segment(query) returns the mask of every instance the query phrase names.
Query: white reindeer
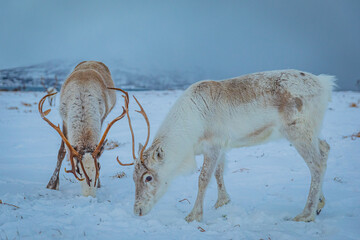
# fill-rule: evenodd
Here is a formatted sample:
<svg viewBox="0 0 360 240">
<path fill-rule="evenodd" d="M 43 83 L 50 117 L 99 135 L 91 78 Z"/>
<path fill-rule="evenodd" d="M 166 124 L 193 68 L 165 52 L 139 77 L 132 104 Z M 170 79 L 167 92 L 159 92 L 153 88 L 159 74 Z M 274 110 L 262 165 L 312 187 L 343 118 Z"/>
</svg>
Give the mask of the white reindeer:
<svg viewBox="0 0 360 240">
<path fill-rule="evenodd" d="M 214 171 L 218 189 L 218 198 L 214 208 L 221 207 L 230 201 L 223 181 L 224 153 L 229 149 L 260 144 L 280 137 L 284 137 L 291 142 L 308 165 L 311 175 L 311 183 L 309 195 L 303 212 L 294 218 L 295 221 L 313 221 L 317 212 L 319 214 L 325 203 L 322 187 L 328 154 L 329 146 L 325 141 L 318 138 L 323 118 L 335 81 L 335 77 L 323 75 L 318 76 L 295 70 L 282 70 L 256 73 L 222 81 L 201 81 L 190 86 L 177 101 L 171 109 L 158 131 L 150 147 L 144 151 L 146 145 L 141 147 L 140 157 L 135 159 L 134 178 L 136 189 L 134 209 L 135 214 L 141 216 L 147 214 L 164 193 L 174 177 L 196 167 L 194 155 L 203 154 L 204 160 L 198 183 L 198 193 L 195 205 L 185 221 L 201 220 L 203 215 L 203 200 L 207 186 Z"/>
<path fill-rule="evenodd" d="M 128 101 L 128 96 L 126 92 L 120 89 L 114 88 L 114 84 L 109 70 L 106 65 L 100 62 L 90 61 L 84 61 L 77 65 L 62 86 L 60 100 L 60 112 L 63 122 L 63 130 L 53 124 L 45 117 L 50 111 L 50 109 L 44 112 L 42 109 L 45 99 L 57 93 L 48 94 L 39 101 L 39 111 L 43 119 L 58 132 L 62 139 L 61 145 L 58 154 L 58 159 L 56 168 L 47 186 L 50 189 L 59 189 L 59 171 L 67 150 L 72 169 L 65 172 L 71 172 L 81 182 L 82 194 L 85 196 L 96 196 L 96 185 L 99 175 L 100 165 L 98 160 L 104 149 L 105 138 L 112 125 L 117 121 L 124 117 L 127 111 Z M 101 131 L 102 123 L 114 106 L 116 101 L 116 93 L 112 90 L 119 90 L 125 93 L 125 108 L 120 116 L 111 121 L 101 138 Z M 100 187 L 100 180 L 97 186 Z M 64 143 L 67 147 L 65 151 Z M 86 182 L 81 180 L 86 179 Z"/>
</svg>

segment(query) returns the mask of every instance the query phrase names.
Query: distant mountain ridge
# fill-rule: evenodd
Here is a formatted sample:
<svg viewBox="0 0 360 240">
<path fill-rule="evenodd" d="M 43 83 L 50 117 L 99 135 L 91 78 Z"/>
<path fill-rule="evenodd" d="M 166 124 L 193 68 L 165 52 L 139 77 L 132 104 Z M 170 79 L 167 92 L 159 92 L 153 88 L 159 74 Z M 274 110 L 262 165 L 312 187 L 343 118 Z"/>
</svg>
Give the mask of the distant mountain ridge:
<svg viewBox="0 0 360 240">
<path fill-rule="evenodd" d="M 0 90 L 40 91 L 44 91 L 44 85 L 47 87 L 54 86 L 57 81 L 55 88 L 59 89 L 66 78 L 80 61 L 70 61 L 55 60 L 28 66 L 11 68 L 0 70 Z M 184 89 L 191 84 L 202 79 L 201 71 L 185 71 L 181 72 L 177 71 L 168 71 L 164 70 L 148 71 L 127 67 L 119 62 L 112 62 L 111 64 L 107 64 L 109 67 L 116 86 L 129 90 L 154 90 L 177 89 Z"/>
</svg>

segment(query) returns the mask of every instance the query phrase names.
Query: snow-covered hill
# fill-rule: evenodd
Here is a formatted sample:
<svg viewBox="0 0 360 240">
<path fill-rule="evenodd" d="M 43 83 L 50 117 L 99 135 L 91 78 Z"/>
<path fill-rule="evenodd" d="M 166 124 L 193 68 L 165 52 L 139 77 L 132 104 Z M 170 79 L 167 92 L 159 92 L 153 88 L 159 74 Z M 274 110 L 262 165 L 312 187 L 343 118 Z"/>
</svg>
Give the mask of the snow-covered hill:
<svg viewBox="0 0 360 240">
<path fill-rule="evenodd" d="M 125 89 L 140 90 L 154 90 L 177 89 L 183 89 L 192 83 L 203 79 L 203 75 L 200 70 L 195 70 L 173 71 L 157 69 L 146 70 L 146 68 L 139 69 L 128 67 L 120 61 L 105 62 L 110 69 L 114 81 L 116 85 Z M 68 75 L 80 61 L 69 61 L 55 60 L 39 64 L 29 66 L 6 69 L 0 70 L 0 89 L 9 90 L 36 91 L 43 91 L 44 89 L 42 82 L 48 87 L 50 86 L 54 86 L 57 77 L 58 81 L 56 86 L 59 90 L 61 85 Z"/>
<path fill-rule="evenodd" d="M 224 178 L 226 186 L 232 201 L 227 205 L 217 210 L 213 208 L 217 198 L 217 188 L 214 179 L 209 185 L 204 203 L 204 220 L 200 223 L 196 222 L 188 223 L 183 219 L 191 210 L 196 198 L 198 171 L 190 175 L 177 178 L 170 187 L 168 191 L 149 214 L 140 218 L 133 214 L 134 194 L 135 187 L 132 178 L 133 167 L 122 167 L 114 160 L 118 155 L 122 161 L 131 161 L 131 139 L 126 120 L 116 123 L 108 135 L 108 140 L 118 142 L 119 147 L 104 152 L 100 160 L 102 168 L 100 174 L 102 187 L 97 193 L 97 198 L 80 196 L 80 187 L 71 174 L 64 173 L 64 167 L 69 167 L 68 163 L 64 161 L 60 175 L 60 191 L 49 190 L 45 187 L 55 167 L 60 140 L 59 135 L 41 119 L 37 110 L 37 103 L 44 93 L 38 92 L 0 92 L 0 201 L 20 207 L 18 208 L 0 203 L 0 239 L 201 239 L 241 239 L 292 240 L 296 239 L 357 240 L 360 235 L 360 138 L 350 136 L 360 131 L 360 97 L 360 93 L 348 92 L 335 92 L 326 114 L 322 134 L 331 146 L 327 171 L 324 182 L 325 207 L 314 223 L 292 222 L 290 219 L 302 211 L 306 201 L 310 180 L 310 174 L 303 160 L 291 145 L 284 140 L 269 143 L 264 145 L 232 150 L 227 155 L 227 165 Z M 142 103 L 150 119 L 152 138 L 170 108 L 182 91 L 146 91 L 133 92 Z M 136 135 L 136 142 L 144 142 L 147 130 L 145 122 L 140 115 L 132 112 L 132 120 Z M 122 99 L 118 95 L 118 104 L 105 121 L 105 125 L 121 112 Z M 47 116 L 55 123 L 60 123 L 57 107 Z M 132 100 L 130 106 L 133 110 L 138 108 Z M 199 167 L 203 159 L 197 157 Z"/>
</svg>

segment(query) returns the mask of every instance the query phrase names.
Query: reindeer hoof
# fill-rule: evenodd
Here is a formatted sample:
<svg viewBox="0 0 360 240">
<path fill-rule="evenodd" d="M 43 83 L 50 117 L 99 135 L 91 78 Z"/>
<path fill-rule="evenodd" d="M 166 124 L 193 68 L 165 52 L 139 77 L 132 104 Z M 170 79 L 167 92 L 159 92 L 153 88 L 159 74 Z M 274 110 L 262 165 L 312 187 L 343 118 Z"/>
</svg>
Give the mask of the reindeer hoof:
<svg viewBox="0 0 360 240">
<path fill-rule="evenodd" d="M 306 222 L 311 222 L 315 220 L 315 217 L 313 215 L 309 214 L 302 214 L 304 213 L 300 214 L 293 219 L 294 221 L 301 222 L 299 221 Z"/>
<path fill-rule="evenodd" d="M 184 219 L 189 223 L 195 221 L 193 220 L 200 222 L 202 219 L 202 214 L 195 214 L 192 212 Z"/>
<path fill-rule="evenodd" d="M 229 203 L 230 201 L 230 199 L 227 195 L 226 198 L 218 199 L 214 207 L 216 208 L 214 209 L 216 209 L 225 205 Z"/>
<path fill-rule="evenodd" d="M 46 189 L 47 188 L 53 190 L 58 190 L 60 189 L 56 186 L 52 185 L 47 185 Z"/>
<path fill-rule="evenodd" d="M 325 199 L 323 195 L 319 200 L 318 206 L 317 207 L 316 214 L 318 215 L 320 214 L 322 209 L 325 205 Z"/>
<path fill-rule="evenodd" d="M 59 190 L 59 186 L 58 182 L 52 183 L 54 182 L 50 183 L 50 181 L 46 187 L 47 188 L 53 190 Z"/>
</svg>

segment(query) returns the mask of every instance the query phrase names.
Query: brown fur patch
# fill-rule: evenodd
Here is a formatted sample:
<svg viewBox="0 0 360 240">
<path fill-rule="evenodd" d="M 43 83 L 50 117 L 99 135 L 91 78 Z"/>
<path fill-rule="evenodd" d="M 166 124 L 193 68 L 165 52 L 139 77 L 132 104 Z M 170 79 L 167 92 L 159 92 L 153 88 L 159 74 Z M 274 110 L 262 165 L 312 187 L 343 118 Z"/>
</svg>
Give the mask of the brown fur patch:
<svg viewBox="0 0 360 240">
<path fill-rule="evenodd" d="M 75 69 L 80 65 L 86 62 L 87 61 L 83 61 L 81 62 L 77 65 L 76 66 L 74 69 Z"/>
<path fill-rule="evenodd" d="M 298 111 L 300 112 L 302 108 L 303 104 L 303 102 L 300 98 L 296 97 L 295 100 L 295 104 Z"/>
<path fill-rule="evenodd" d="M 278 93 L 278 101 L 279 99 L 278 106 L 279 112 L 284 112 L 287 107 L 288 106 L 289 106 L 290 101 L 292 97 L 292 95 L 287 91 L 282 92 L 284 93 Z"/>
<path fill-rule="evenodd" d="M 104 85 L 104 89 L 110 93 L 107 94 L 109 94 L 114 102 L 116 101 L 116 95 L 114 90 L 109 90 L 105 88 L 110 87 L 114 87 L 114 84 L 112 79 L 111 74 L 108 68 L 104 63 L 95 61 L 86 61 L 79 63 L 75 68 L 73 72 L 68 78 L 65 82 L 63 86 L 65 85 L 67 81 L 69 81 L 74 73 L 78 71 L 82 71 L 86 72 L 89 70 L 96 71 L 101 78 L 101 81 Z"/>
<path fill-rule="evenodd" d="M 233 101 L 234 100 L 239 101 L 242 103 L 248 103 L 252 101 L 257 98 L 255 82 L 251 82 L 251 81 L 247 79 L 243 81 L 238 81 L 234 79 L 235 80 L 230 80 L 224 84 L 228 95 L 229 96 L 228 99 Z"/>
<path fill-rule="evenodd" d="M 199 138 L 199 142 L 206 141 L 208 141 L 212 139 L 213 135 L 214 134 L 210 131 L 205 131 L 205 133 Z"/>
<path fill-rule="evenodd" d="M 268 124 L 263 127 L 256 130 L 248 135 L 247 137 L 251 138 L 254 137 L 258 136 L 262 133 L 268 129 L 272 126 L 274 125 L 272 124 Z"/>
<path fill-rule="evenodd" d="M 294 121 L 288 124 L 288 126 L 292 126 L 296 125 L 296 120 L 294 120 Z"/>
<path fill-rule="evenodd" d="M 257 86 L 257 81 L 252 82 L 250 79 L 241 79 L 235 78 L 224 81 L 219 82 L 213 81 L 205 81 L 200 83 L 195 86 L 194 90 L 194 94 L 203 98 L 203 99 L 207 106 L 206 100 L 209 100 L 214 102 L 222 100 L 232 104 L 243 103 L 248 103 L 252 101 L 262 94 L 256 92 Z M 209 96 L 209 99 L 204 99 L 206 95 Z"/>
</svg>

